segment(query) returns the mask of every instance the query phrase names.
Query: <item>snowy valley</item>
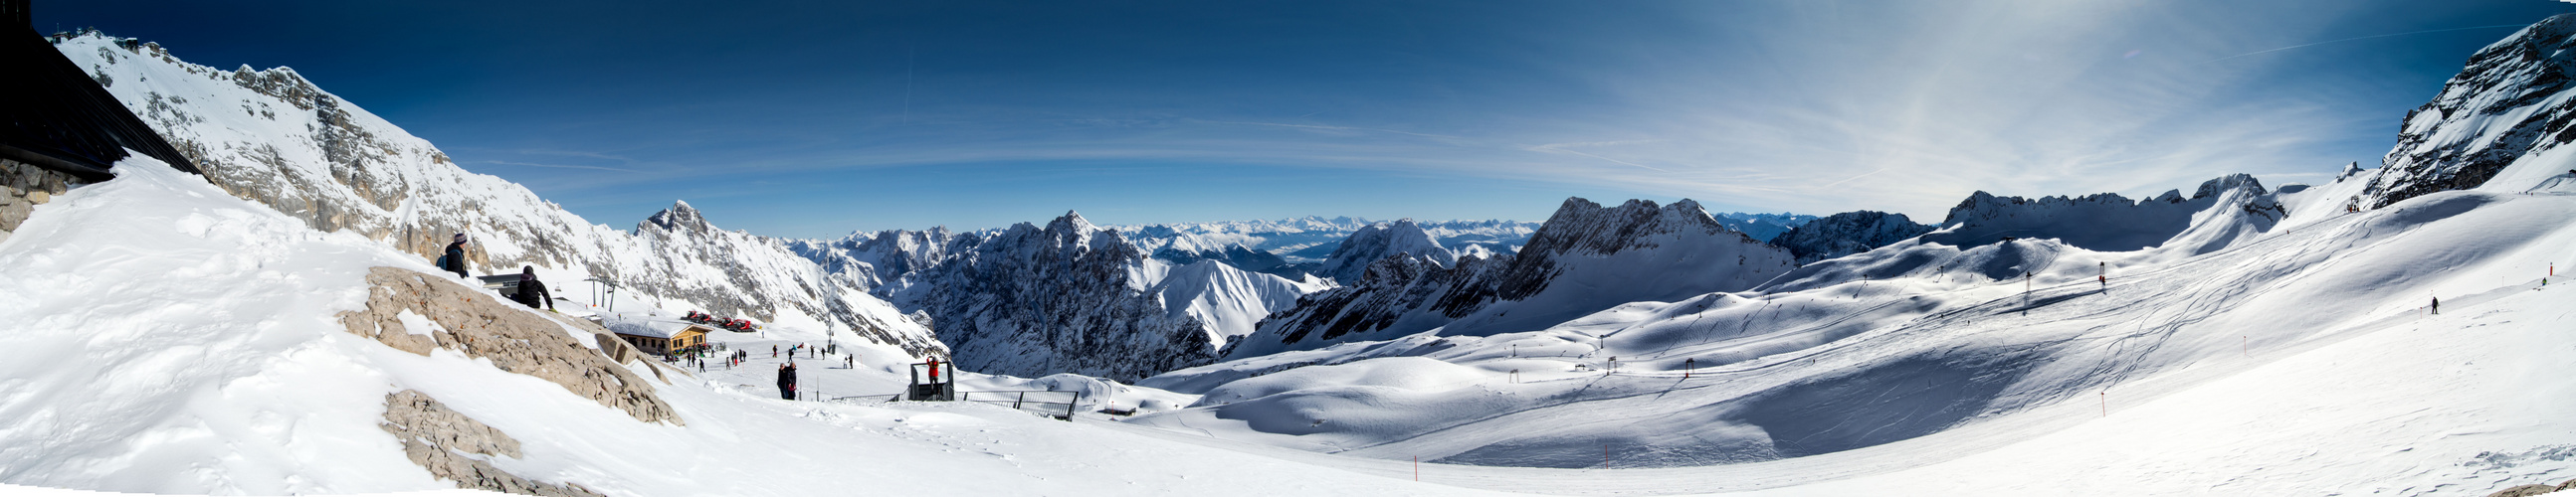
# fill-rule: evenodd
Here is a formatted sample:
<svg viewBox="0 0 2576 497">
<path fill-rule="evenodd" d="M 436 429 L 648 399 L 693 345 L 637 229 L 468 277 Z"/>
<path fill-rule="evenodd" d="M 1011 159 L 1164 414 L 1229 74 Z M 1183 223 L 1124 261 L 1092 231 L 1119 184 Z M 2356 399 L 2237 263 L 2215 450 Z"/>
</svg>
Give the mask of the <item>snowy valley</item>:
<svg viewBox="0 0 2576 497">
<path fill-rule="evenodd" d="M 892 480 L 924 492 L 987 495 L 2257 495 L 2470 495 L 2576 479 L 2576 292 L 2553 271 L 2576 262 L 2576 151 L 2575 16 L 2534 24 L 2477 53 L 2436 99 L 2409 117 L 2381 168 L 2348 167 L 2322 184 L 2274 184 L 2230 174 L 2138 199 L 2108 192 L 2034 198 L 1970 192 L 1935 225 L 1875 210 L 1826 215 L 1711 213 L 1698 201 L 1565 199 L 1544 222 L 1334 218 L 1101 226 L 1075 212 L 1001 228 L 864 231 L 836 239 L 783 239 L 718 228 L 684 201 L 625 229 L 591 223 L 517 184 L 462 169 L 431 144 L 282 68 L 220 70 L 183 61 L 162 46 L 88 31 L 47 40 L 205 172 L 195 176 L 138 153 L 115 166 L 117 178 L 37 196 L 0 241 L 0 322 L 23 358 L 1 363 L 0 493 L 73 494 L 59 489 L 182 494 L 344 494 L 472 489 L 555 495 L 821 495 L 871 491 Z M 558 290 L 555 311 L 519 308 L 431 265 L 450 232 L 470 235 L 472 273 L 510 274 L 527 265 Z M 721 356 L 672 361 L 617 339 L 620 330 L 679 328 L 690 310 L 751 319 L 759 328 L 706 334 Z M 906 400 L 928 361 L 951 361 L 964 402 Z M 784 397 L 772 382 L 792 363 L 801 387 Z"/>
</svg>

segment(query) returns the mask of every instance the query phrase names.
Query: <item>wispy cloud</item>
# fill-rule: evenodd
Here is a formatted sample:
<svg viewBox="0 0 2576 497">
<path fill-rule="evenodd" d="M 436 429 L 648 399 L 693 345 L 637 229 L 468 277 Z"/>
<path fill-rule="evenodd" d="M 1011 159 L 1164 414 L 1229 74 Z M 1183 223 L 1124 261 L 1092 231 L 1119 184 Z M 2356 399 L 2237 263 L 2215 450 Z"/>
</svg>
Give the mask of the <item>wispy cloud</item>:
<svg viewBox="0 0 2576 497">
<path fill-rule="evenodd" d="M 1530 151 L 1557 154 L 1567 154 L 1585 157 L 1622 165 L 1645 169 L 1660 172 L 1671 172 L 1670 170 L 1611 158 L 1595 154 L 1570 149 L 1569 147 L 1592 147 L 1634 143 L 1639 142 L 1591 142 L 1587 143 L 1564 143 L 1536 145 L 1524 148 Z"/>
<path fill-rule="evenodd" d="M 2509 28 L 2517 28 L 2528 26 L 2528 24 L 2505 24 L 2415 31 L 2345 38 L 2309 43 L 2294 45 L 2227 56 L 2209 60 L 2202 62 L 2205 64 L 2251 56 L 2336 43 L 2382 38 L 2470 30 Z M 2575 4 L 2576 0 L 2561 0 Z"/>
<path fill-rule="evenodd" d="M 1070 208 L 1103 210 L 1174 204 L 1113 186 L 1060 193 L 1044 183 L 1089 175 L 1226 179 L 1281 169 L 1331 178 L 1298 186 L 1309 191 L 1388 178 L 1508 184 L 1534 191 L 1697 199 L 1718 209 L 1827 213 L 1866 209 L 1935 217 L 1973 190 L 2016 196 L 2117 192 L 2143 196 L 2237 171 L 2273 178 L 2312 178 L 2385 152 L 2395 117 L 2438 90 L 2439 80 L 2390 82 L 2389 67 L 2420 68 L 2421 43 L 2500 35 L 2507 18 L 2399 16 L 2429 3 L 2404 0 L 2238 2 L 1945 0 L 1921 2 L 1641 2 L 1455 10 L 1424 4 L 1388 8 L 1446 20 L 1438 26 L 1351 25 L 1328 32 L 1231 33 L 1268 26 L 1220 19 L 1153 19 L 1131 37 L 1089 39 L 1072 48 L 1013 41 L 1033 34 L 980 32 L 983 18 L 942 28 L 992 37 L 1011 50 L 934 55 L 925 43 L 916 85 L 906 47 L 887 46 L 883 74 L 845 77 L 865 92 L 837 86 L 771 102 L 758 92 L 580 126 L 556 126 L 600 135 L 584 142 L 552 135 L 488 154 L 486 164 L 610 172 L 545 188 L 634 196 L 697 194 L 708 184 L 783 178 L 835 178 L 834 192 L 918 188 L 943 168 L 970 170 L 1004 187 L 963 186 L 986 196 L 1088 195 Z M 1419 203 L 1502 205 L 1527 199 L 1462 188 Z M 643 137 L 617 124 L 669 118 L 678 124 Z M 2402 41 L 2415 49 L 2400 57 L 2355 51 Z M 1280 214 L 1370 214 L 1302 204 Z M 1102 11 L 1103 21 L 1124 21 L 1126 12 Z M 1203 26 L 1189 30 L 1153 31 L 1160 25 Z"/>
<path fill-rule="evenodd" d="M 593 170 L 619 172 L 634 173 L 639 171 L 632 169 L 584 165 L 554 164 L 493 160 L 483 160 L 476 162 L 488 164 L 547 168 Z"/>
<path fill-rule="evenodd" d="M 1211 124 L 1220 124 L 1273 127 L 1342 132 L 1356 132 L 1377 133 L 1401 135 L 1448 140 L 1468 140 L 1464 137 L 1388 129 L 1346 126 L 1238 121 L 1223 121 L 1205 120 L 1207 121 L 1196 121 Z"/>
</svg>

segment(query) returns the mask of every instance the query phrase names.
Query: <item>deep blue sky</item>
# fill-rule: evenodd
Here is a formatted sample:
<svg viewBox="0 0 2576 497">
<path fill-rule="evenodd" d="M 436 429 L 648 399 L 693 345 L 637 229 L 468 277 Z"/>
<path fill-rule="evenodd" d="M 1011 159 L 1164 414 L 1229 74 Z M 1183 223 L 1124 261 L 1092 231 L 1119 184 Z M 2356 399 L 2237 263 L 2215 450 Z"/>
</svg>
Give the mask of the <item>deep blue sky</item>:
<svg viewBox="0 0 2576 497">
<path fill-rule="evenodd" d="M 823 237 L 887 228 L 990 228 L 1079 210 L 1098 223 L 1141 223 L 1321 216 L 1544 219 L 1564 197 L 1696 199 L 1716 210 L 1898 211 L 1931 223 L 1972 190 L 2028 196 L 2110 191 L 2141 197 L 2231 172 L 2254 172 L 2269 182 L 2320 181 L 2347 161 L 2374 165 L 2392 144 L 2402 115 L 2431 98 L 2471 52 L 2514 31 L 2480 26 L 2527 24 L 2576 6 L 2548 0 L 1723 1 L 1199 2 L 181 2 L 37 0 L 38 28 L 88 26 L 161 43 L 183 60 L 220 67 L 285 67 L 434 143 L 469 169 L 517 181 L 595 222 L 624 227 L 683 198 L 720 225 L 774 236 Z"/>
</svg>

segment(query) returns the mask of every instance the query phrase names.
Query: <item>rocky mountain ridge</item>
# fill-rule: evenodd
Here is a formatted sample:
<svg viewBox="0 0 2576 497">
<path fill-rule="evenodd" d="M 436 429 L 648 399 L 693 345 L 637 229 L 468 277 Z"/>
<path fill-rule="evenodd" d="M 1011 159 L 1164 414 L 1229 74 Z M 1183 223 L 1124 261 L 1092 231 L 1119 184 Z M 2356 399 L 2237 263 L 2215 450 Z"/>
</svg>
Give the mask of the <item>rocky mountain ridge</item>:
<svg viewBox="0 0 2576 497">
<path fill-rule="evenodd" d="M 1906 215 L 1863 210 L 1836 214 L 1817 219 L 1790 230 L 1771 240 L 1772 244 L 1788 249 L 1795 257 L 1799 265 L 1870 250 L 1930 232 L 1935 227 L 1912 222 Z"/>
<path fill-rule="evenodd" d="M 1317 275 L 1343 282 L 1356 282 L 1370 264 L 1383 259 L 1403 255 L 1421 258 L 1440 267 L 1449 267 L 1457 262 L 1459 256 L 1445 248 L 1429 233 L 1408 218 L 1390 222 L 1365 226 L 1353 232 L 1343 241 L 1338 244 L 1335 249 L 1316 270 Z"/>
<path fill-rule="evenodd" d="M 51 38 L 66 57 L 94 73 L 108 91 L 201 167 L 206 180 L 236 196 L 262 203 L 320 230 L 354 233 L 430 259 L 436 256 L 454 233 L 469 233 L 468 267 L 479 274 L 515 272 L 524 265 L 578 276 L 548 278 L 556 287 L 571 288 L 583 279 L 613 280 L 631 295 L 670 300 L 715 313 L 772 321 L 792 315 L 922 356 L 946 353 L 929 331 L 786 248 L 777 240 L 713 228 L 683 204 L 638 225 L 634 233 L 591 223 L 515 183 L 462 169 L 430 143 L 312 84 L 289 68 L 225 70 L 184 62 L 160 46 L 88 32 Z"/>
<path fill-rule="evenodd" d="M 2576 140 L 2576 92 L 2569 91 L 2576 80 L 2576 14 L 2560 14 L 2533 24 L 2476 52 L 2433 100 L 2407 114 L 2397 141 L 2364 191 L 2353 199 L 2354 206 L 2374 209 L 2433 192 L 2477 188 L 2497 178 L 2509 165 Z"/>
<path fill-rule="evenodd" d="M 1696 202 L 1687 199 L 1667 205 L 1636 199 L 1611 208 L 1580 198 L 1568 198 L 1517 254 L 1490 258 L 1469 256 L 1447 267 L 1419 256 L 1387 257 L 1369 264 L 1354 283 L 1302 297 L 1295 308 L 1275 313 L 1260 323 L 1258 330 L 1227 350 L 1228 359 L 1316 348 L 1349 341 L 1380 340 L 1436 329 L 1443 335 L 1474 335 L 1542 329 L 1589 313 L 1628 302 L 1675 299 L 1700 294 L 1747 289 L 1794 267 L 1791 255 L 1784 249 L 1760 243 L 1719 223 Z"/>
<path fill-rule="evenodd" d="M 1227 342 L 1250 332 L 1255 321 L 1323 284 L 1243 270 L 1237 264 L 1257 265 L 1277 259 L 1235 244 L 1213 254 L 1180 252 L 1167 245 L 1158 253 L 1134 243 L 1122 230 L 1097 226 L 1073 211 L 1040 226 L 1026 222 L 1002 229 L 955 234 L 941 227 L 925 231 L 892 230 L 828 241 L 806 240 L 792 243 L 793 251 L 846 278 L 935 329 L 940 339 L 954 348 L 961 367 L 981 372 L 1030 376 L 1071 373 L 1130 380 L 1169 370 L 1209 363 Z"/>
</svg>

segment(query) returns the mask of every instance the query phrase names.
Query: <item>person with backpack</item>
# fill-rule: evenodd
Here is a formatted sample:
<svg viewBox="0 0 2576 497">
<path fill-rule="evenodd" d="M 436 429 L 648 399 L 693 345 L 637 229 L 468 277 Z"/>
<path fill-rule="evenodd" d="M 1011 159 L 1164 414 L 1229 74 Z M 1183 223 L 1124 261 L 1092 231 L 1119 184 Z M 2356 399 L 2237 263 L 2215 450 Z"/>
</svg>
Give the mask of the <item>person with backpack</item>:
<svg viewBox="0 0 2576 497">
<path fill-rule="evenodd" d="M 523 266 L 516 294 L 512 296 L 513 300 L 534 309 L 554 310 L 551 302 L 550 293 L 541 281 L 536 278 L 532 266 Z"/>
<path fill-rule="evenodd" d="M 468 242 L 469 238 L 466 234 L 460 232 L 453 235 L 453 242 L 444 248 L 444 254 L 441 260 L 441 269 L 455 274 L 462 278 L 471 278 L 465 268 L 465 251 L 464 247 Z"/>
</svg>

